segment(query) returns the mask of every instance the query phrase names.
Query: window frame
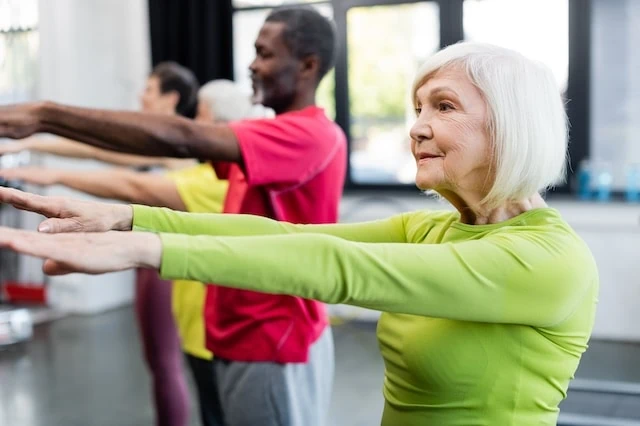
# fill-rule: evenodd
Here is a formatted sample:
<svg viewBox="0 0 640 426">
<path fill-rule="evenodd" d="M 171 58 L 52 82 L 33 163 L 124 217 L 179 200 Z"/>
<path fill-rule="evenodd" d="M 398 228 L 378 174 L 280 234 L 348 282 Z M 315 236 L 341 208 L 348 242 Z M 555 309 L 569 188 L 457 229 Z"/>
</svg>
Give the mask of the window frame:
<svg viewBox="0 0 640 426">
<path fill-rule="evenodd" d="M 591 67 L 591 60 L 592 42 L 591 38 L 592 14 L 592 0 L 569 0 L 569 66 L 566 109 L 570 124 L 568 153 L 569 157 L 567 169 L 567 182 L 552 192 L 567 194 L 575 193 L 577 189 L 574 181 L 581 160 L 589 157 L 590 151 Z"/>
<path fill-rule="evenodd" d="M 232 4 L 232 13 L 245 11 L 266 10 L 272 9 L 279 6 L 258 5 L 256 6 L 233 6 L 233 0 L 230 0 Z M 306 6 L 314 6 L 320 4 L 328 4 L 333 6 L 334 0 L 320 0 L 318 1 L 309 2 L 297 1 L 286 5 L 287 7 Z"/>
</svg>

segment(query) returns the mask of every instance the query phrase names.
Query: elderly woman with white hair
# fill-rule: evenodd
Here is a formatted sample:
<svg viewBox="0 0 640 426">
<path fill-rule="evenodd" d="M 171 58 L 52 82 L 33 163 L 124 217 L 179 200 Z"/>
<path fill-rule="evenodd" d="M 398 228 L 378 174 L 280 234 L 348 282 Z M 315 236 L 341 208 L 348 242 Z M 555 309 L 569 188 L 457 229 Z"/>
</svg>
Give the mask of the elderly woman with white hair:
<svg viewBox="0 0 640 426">
<path fill-rule="evenodd" d="M 122 168 L 114 168 L 95 171 L 73 171 L 40 167 L 30 167 L 0 170 L 0 177 L 42 186 L 61 185 L 95 196 L 151 206 L 167 207 L 175 210 L 199 213 L 218 213 L 222 211 L 228 185 L 227 180 L 219 180 L 210 164 L 206 163 L 164 173 L 138 172 Z M 163 359 L 160 367 L 166 370 L 164 374 L 183 374 L 175 365 L 182 365 L 179 346 L 172 343 L 175 327 L 163 326 L 174 320 L 180 340 L 180 344 L 192 371 L 198 393 L 203 426 L 213 426 L 217 424 L 215 414 L 217 401 L 211 397 L 213 384 L 212 353 L 206 348 L 203 313 L 205 296 L 205 287 L 197 281 L 175 280 L 165 297 L 144 297 L 147 291 L 157 291 L 157 287 L 164 284 L 157 281 L 156 274 L 148 274 L 143 269 L 139 274 L 140 281 L 155 285 L 155 289 L 144 286 L 137 286 L 136 306 L 147 314 L 140 314 L 140 325 L 143 330 L 144 350 L 150 365 L 155 365 L 154 359 Z M 214 80 L 199 88 L 196 120 L 204 122 L 227 122 L 250 118 L 256 115 L 256 106 L 252 105 L 250 95 L 243 92 L 237 84 L 228 80 Z M 157 384 L 166 387 L 168 383 Z"/>
<path fill-rule="evenodd" d="M 295 225 L 252 216 L 186 214 L 140 206 L 104 206 L 62 199 L 47 199 L 3 188 L 0 200 L 50 216 L 40 230 L 76 231 L 136 230 L 132 232 L 46 235 L 3 229 L 0 245 L 45 258 L 45 271 L 55 274 L 77 271 L 97 273 L 142 266 L 158 269 L 165 278 L 190 278 L 237 288 L 316 299 L 329 303 L 345 303 L 383 311 L 377 332 L 385 365 L 383 425 L 499 425 L 503 426 L 556 425 L 560 404 L 585 350 L 593 325 L 598 288 L 598 270 L 587 246 L 554 208 L 549 208 L 540 194 L 563 177 L 567 142 L 567 122 L 560 93 L 549 69 L 512 51 L 489 45 L 459 42 L 435 54 L 421 67 L 412 90 L 417 119 L 410 133 L 417 167 L 416 184 L 422 190 L 435 192 L 454 206 L 456 211 L 418 211 L 368 223 L 329 225 Z"/>
</svg>

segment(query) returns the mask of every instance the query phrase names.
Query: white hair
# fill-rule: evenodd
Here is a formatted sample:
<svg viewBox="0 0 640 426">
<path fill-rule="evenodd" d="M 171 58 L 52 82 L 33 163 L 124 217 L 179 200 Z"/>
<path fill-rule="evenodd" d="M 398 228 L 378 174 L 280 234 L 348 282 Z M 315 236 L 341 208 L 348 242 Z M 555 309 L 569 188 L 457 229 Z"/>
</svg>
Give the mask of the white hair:
<svg viewBox="0 0 640 426">
<path fill-rule="evenodd" d="M 216 120 L 225 121 L 235 121 L 253 117 L 255 116 L 253 107 L 250 96 L 243 91 L 237 84 L 229 80 L 220 79 L 211 81 L 202 86 L 198 93 L 198 98 L 200 102 L 205 102 L 213 113 Z"/>
<path fill-rule="evenodd" d="M 432 56 L 421 66 L 414 81 L 412 90 L 413 102 L 417 103 L 416 92 L 428 79 L 444 68 L 460 67 L 483 95 L 488 109 L 488 121 L 487 125 L 492 151 L 492 168 L 495 172 L 495 181 L 482 203 L 488 207 L 497 207 L 505 202 L 519 200 L 546 190 L 555 184 L 564 181 L 568 139 L 568 123 L 561 94 L 551 70 L 542 63 L 529 59 L 512 50 L 488 44 L 469 42 L 461 42 L 443 49 Z"/>
</svg>

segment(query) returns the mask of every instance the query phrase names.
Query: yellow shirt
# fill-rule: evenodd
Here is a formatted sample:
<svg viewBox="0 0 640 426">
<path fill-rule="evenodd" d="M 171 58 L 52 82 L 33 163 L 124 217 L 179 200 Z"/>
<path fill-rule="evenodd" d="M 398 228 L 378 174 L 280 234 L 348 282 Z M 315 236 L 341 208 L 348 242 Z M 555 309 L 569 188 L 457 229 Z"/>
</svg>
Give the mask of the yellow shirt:
<svg viewBox="0 0 640 426">
<path fill-rule="evenodd" d="M 212 360 L 212 353 L 206 349 L 204 319 L 203 311 L 206 292 L 206 286 L 197 281 L 177 280 L 173 282 L 172 301 L 172 308 L 174 317 L 182 343 L 183 352 L 202 359 Z M 168 173 L 167 175 L 176 185 L 178 192 L 188 211 L 198 213 L 217 213 L 222 211 L 228 185 L 227 181 L 218 179 L 212 167 L 208 164 L 202 164 Z"/>
</svg>

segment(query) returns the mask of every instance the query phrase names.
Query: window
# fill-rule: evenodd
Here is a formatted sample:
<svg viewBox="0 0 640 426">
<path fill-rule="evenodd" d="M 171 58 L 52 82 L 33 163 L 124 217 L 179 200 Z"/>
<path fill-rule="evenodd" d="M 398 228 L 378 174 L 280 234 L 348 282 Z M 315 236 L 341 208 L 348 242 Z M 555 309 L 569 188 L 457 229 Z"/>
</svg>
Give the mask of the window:
<svg viewBox="0 0 640 426">
<path fill-rule="evenodd" d="M 436 51 L 440 45 L 439 8 L 436 2 L 358 7 L 348 9 L 346 18 L 348 66 L 350 129 L 350 178 L 356 184 L 386 184 L 411 183 L 415 176 L 415 163 L 410 151 L 409 130 L 416 116 L 410 98 L 410 91 L 415 71 L 423 60 Z"/>
<path fill-rule="evenodd" d="M 32 99 L 36 85 L 38 50 L 38 40 L 37 23 L 38 19 L 37 8 L 37 0 L 13 0 L 0 2 L 0 103 L 12 103 Z"/>
<path fill-rule="evenodd" d="M 551 68 L 562 91 L 566 91 L 568 76 L 569 48 L 568 7 L 568 0 L 465 0 L 463 14 L 463 24 L 465 40 L 490 43 L 515 50 L 530 58 L 541 61 Z M 544 22 L 544 31 L 541 31 L 541 22 Z"/>
<path fill-rule="evenodd" d="M 635 0 L 610 1 L 606 0 L 592 0 L 591 36 L 591 70 L 590 137 L 587 155 L 577 160 L 584 160 L 589 157 L 594 171 L 600 171 L 612 175 L 612 190 L 617 191 L 624 191 L 631 171 L 640 173 L 640 144 L 638 137 L 640 130 L 640 57 L 637 53 L 637 45 L 640 38 L 640 3 Z"/>
</svg>

